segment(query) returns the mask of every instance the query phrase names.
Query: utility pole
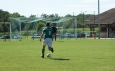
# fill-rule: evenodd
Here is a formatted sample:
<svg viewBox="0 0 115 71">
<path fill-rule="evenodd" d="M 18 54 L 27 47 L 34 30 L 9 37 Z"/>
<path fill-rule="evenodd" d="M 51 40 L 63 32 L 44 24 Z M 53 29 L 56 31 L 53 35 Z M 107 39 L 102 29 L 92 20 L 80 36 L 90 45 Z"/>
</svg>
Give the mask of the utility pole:
<svg viewBox="0 0 115 71">
<path fill-rule="evenodd" d="M 74 11 L 73 14 L 73 24 L 74 34 L 74 38 L 75 36 L 75 24 L 74 19 L 75 21 Z"/>
<path fill-rule="evenodd" d="M 4 30 L 3 28 L 4 32 L 4 36 L 5 34 L 5 12 L 3 18 L 4 16 L 4 25 L 3 23 Z M 4 38 L 5 43 L 6 42 L 6 38 Z"/>
<path fill-rule="evenodd" d="M 84 26 L 85 28 L 84 19 L 84 11 L 83 14 L 83 34 L 84 32 Z"/>
<path fill-rule="evenodd" d="M 100 39 L 100 5 L 99 0 L 98 1 L 98 39 Z"/>
<path fill-rule="evenodd" d="M 85 22 L 85 17 L 84 13 L 88 11 L 84 11 L 83 14 L 83 32 L 84 34 Z"/>
<path fill-rule="evenodd" d="M 94 12 L 94 25 L 95 23 L 95 10 Z"/>
</svg>

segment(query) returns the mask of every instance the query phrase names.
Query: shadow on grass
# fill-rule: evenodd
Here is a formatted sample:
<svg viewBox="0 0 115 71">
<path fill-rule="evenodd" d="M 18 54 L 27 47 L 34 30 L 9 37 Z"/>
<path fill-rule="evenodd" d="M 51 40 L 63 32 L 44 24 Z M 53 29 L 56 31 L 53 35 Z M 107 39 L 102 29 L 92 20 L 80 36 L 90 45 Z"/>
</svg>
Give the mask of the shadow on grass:
<svg viewBox="0 0 115 71">
<path fill-rule="evenodd" d="M 69 60 L 71 59 L 61 58 L 50 58 L 53 60 Z"/>
</svg>

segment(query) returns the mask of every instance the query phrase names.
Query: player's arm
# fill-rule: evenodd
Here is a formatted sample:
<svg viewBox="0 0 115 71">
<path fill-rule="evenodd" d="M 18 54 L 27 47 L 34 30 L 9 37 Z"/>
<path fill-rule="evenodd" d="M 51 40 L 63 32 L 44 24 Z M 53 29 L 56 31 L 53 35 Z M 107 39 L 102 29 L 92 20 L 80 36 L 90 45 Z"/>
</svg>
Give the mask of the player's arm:
<svg viewBox="0 0 115 71">
<path fill-rule="evenodd" d="M 43 31 L 40 38 L 40 43 L 43 37 L 44 33 Z"/>
</svg>

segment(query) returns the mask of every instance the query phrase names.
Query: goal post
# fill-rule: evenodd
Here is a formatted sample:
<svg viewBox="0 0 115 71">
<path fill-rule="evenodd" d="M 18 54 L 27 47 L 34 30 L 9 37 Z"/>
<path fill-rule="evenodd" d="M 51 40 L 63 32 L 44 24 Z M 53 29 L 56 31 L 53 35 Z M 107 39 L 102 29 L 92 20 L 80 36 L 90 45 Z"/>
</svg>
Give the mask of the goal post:
<svg viewBox="0 0 115 71">
<path fill-rule="evenodd" d="M 66 25 L 66 24 L 70 23 L 72 23 L 67 21 L 73 19 L 73 17 L 63 17 L 49 18 L 51 17 L 46 18 L 40 17 L 42 18 L 34 18 L 20 17 L 15 18 L 11 17 L 10 18 L 10 40 L 15 38 L 12 37 L 12 34 L 17 34 L 21 37 L 23 36 L 21 35 L 26 36 L 27 36 L 25 39 L 29 40 L 28 39 L 28 35 L 29 37 L 31 34 L 31 37 L 33 32 L 37 33 L 41 33 L 41 30 L 46 27 L 39 28 L 41 29 L 36 32 L 36 26 L 37 22 L 41 21 L 46 22 L 50 22 L 48 23 L 54 24 L 54 22 L 57 29 L 57 38 L 61 39 L 64 38 L 64 35 L 66 31 L 66 29 L 69 30 Z M 21 38 L 17 39 L 21 41 L 22 39 Z M 71 25 L 67 26 L 71 28 Z M 68 31 L 67 32 L 68 34 Z"/>
<path fill-rule="evenodd" d="M 13 39 L 17 39 L 18 38 L 21 42 L 22 37 L 21 39 L 22 35 L 21 37 L 21 23 L 19 19 L 18 20 L 14 22 L 15 21 L 10 20 L 10 41 Z"/>
</svg>

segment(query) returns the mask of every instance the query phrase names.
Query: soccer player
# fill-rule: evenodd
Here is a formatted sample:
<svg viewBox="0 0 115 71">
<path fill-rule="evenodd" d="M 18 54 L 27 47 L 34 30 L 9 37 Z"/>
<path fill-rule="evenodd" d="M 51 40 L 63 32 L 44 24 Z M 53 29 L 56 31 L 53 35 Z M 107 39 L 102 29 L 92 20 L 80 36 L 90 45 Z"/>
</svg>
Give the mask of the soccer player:
<svg viewBox="0 0 115 71">
<path fill-rule="evenodd" d="M 53 53 L 54 51 L 52 47 L 52 40 L 53 34 L 53 30 L 50 26 L 50 23 L 46 23 L 46 28 L 43 29 L 40 39 L 40 43 L 44 35 L 44 39 L 42 45 L 43 43 L 42 49 L 42 53 L 41 57 L 44 58 L 45 48 L 47 44 L 49 50 Z"/>
<path fill-rule="evenodd" d="M 51 26 L 51 27 L 53 30 L 53 32 L 55 40 L 56 42 L 56 40 L 57 28 L 56 29 L 55 24 L 54 22 Z M 52 40 L 53 42 L 53 37 Z"/>
</svg>

